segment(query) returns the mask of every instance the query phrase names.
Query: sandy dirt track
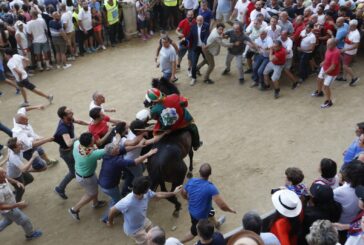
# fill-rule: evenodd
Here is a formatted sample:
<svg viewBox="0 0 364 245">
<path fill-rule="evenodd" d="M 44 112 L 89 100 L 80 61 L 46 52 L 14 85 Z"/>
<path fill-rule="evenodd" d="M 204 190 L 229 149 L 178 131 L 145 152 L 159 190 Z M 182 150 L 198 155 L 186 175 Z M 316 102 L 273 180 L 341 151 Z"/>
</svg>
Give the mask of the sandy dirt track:
<svg viewBox="0 0 364 245">
<path fill-rule="evenodd" d="M 212 163 L 213 171 L 211 181 L 216 184 L 225 200 L 237 211 L 237 215 L 228 214 L 226 223 L 221 230 L 225 232 L 240 225 L 242 215 L 247 211 L 253 209 L 261 213 L 271 210 L 270 189 L 284 184 L 284 168 L 291 166 L 299 166 L 304 172 L 306 177 L 304 182 L 308 184 L 317 176 L 318 163 L 322 157 L 331 157 L 341 165 L 342 153 L 354 138 L 355 123 L 363 120 L 363 82 L 354 88 L 349 87 L 347 83 L 335 82 L 333 86 L 334 106 L 325 110 L 319 109 L 323 99 L 311 98 L 310 94 L 315 88 L 315 76 L 293 92 L 290 88 L 290 83 L 283 79 L 282 84 L 281 99 L 273 100 L 273 91 L 263 92 L 249 88 L 249 84 L 239 85 L 234 60 L 231 75 L 224 77 L 220 75 L 224 67 L 226 49 L 216 60 L 216 66 L 211 78 L 217 82 L 213 85 L 203 84 L 201 76 L 195 86 L 190 88 L 185 59 L 178 74 L 180 91 L 189 99 L 189 109 L 197 122 L 204 145 L 195 155 L 194 175 L 197 176 L 200 164 L 204 162 Z M 136 112 L 143 107 L 144 92 L 148 89 L 152 76 L 159 76 L 160 72 L 153 62 L 158 38 L 145 42 L 135 40 L 124 43 L 113 49 L 79 58 L 68 71 L 54 71 L 38 74 L 30 79 L 41 89 L 55 95 L 54 104 L 41 111 L 33 111 L 29 113 L 30 122 L 37 133 L 44 136 L 50 136 L 54 133 L 58 120 L 56 113 L 58 106 L 66 105 L 72 108 L 76 118 L 88 120 L 88 108 L 92 93 L 97 90 L 103 92 L 106 97 L 106 107 L 113 107 L 118 110 L 110 116 L 129 121 L 133 119 Z M 122 233 L 122 218 L 117 218 L 115 226 L 111 229 L 98 221 L 103 211 L 95 211 L 89 206 L 84 207 L 80 214 L 81 222 L 77 223 L 67 214 L 67 209 L 76 203 L 83 191 L 74 180 L 67 188 L 68 200 L 64 201 L 52 191 L 66 173 L 66 165 L 59 156 L 57 145 L 51 142 L 44 147 L 51 157 L 59 159 L 60 163 L 43 173 L 34 174 L 36 181 L 27 187 L 24 198 L 30 205 L 24 210 L 35 225 L 43 230 L 44 236 L 30 243 L 39 245 L 56 244 L 117 244 L 128 245 L 134 243 Z M 149 218 L 166 229 L 167 235 L 181 238 L 189 230 L 190 222 L 185 201 L 179 220 L 172 217 L 173 206 L 165 200 L 150 203 Z M 14 95 L 13 88 L 0 83 L 0 90 L 6 93 L 0 97 L 0 120 L 12 128 L 12 119 L 22 98 Z M 26 244 L 21 227 L 13 224 L 0 234 L 0 244 L 6 245 Z M 32 105 L 47 102 L 38 96 L 29 95 Z M 361 65 L 362 61 L 358 59 L 354 67 L 362 76 Z M 87 127 L 77 126 L 75 134 L 80 135 Z M 8 139 L 0 132 L 0 142 L 4 143 Z M 177 226 L 177 231 L 170 231 L 173 225 Z M 217 216 L 221 215 L 222 211 L 217 211 Z"/>
</svg>

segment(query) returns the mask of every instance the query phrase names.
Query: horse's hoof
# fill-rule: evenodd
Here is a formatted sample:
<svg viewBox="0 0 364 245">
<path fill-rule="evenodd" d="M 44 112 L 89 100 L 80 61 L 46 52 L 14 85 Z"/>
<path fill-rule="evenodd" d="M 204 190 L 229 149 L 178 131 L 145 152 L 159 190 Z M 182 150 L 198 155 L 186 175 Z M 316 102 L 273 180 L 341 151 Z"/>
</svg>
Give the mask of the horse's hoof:
<svg viewBox="0 0 364 245">
<path fill-rule="evenodd" d="M 172 215 L 174 216 L 172 217 L 178 218 L 179 216 L 179 210 L 175 210 Z"/>
<path fill-rule="evenodd" d="M 193 177 L 193 176 L 192 172 L 188 172 L 187 174 L 187 178 L 189 178 L 189 179 Z"/>
</svg>

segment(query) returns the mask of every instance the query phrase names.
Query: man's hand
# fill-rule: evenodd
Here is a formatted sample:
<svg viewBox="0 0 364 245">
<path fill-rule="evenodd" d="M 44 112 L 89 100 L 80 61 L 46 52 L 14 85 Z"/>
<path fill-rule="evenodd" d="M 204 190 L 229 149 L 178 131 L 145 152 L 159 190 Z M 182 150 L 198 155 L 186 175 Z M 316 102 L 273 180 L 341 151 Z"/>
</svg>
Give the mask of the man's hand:
<svg viewBox="0 0 364 245">
<path fill-rule="evenodd" d="M 46 109 L 45 108 L 45 105 L 39 105 L 38 104 L 37 109 L 42 110 Z"/>
<path fill-rule="evenodd" d="M 25 208 L 29 205 L 24 202 L 26 201 L 22 201 L 17 203 L 16 203 L 18 208 L 21 209 Z"/>
<path fill-rule="evenodd" d="M 25 188 L 24 184 L 18 181 L 17 180 L 16 184 L 18 187 L 19 188 L 24 189 Z"/>
<path fill-rule="evenodd" d="M 176 195 L 180 193 L 182 191 L 183 187 L 181 184 L 180 186 L 176 187 L 174 191 L 175 196 Z"/>
<path fill-rule="evenodd" d="M 149 158 L 151 156 L 158 152 L 158 148 L 154 148 L 152 149 L 147 153 Z"/>
</svg>

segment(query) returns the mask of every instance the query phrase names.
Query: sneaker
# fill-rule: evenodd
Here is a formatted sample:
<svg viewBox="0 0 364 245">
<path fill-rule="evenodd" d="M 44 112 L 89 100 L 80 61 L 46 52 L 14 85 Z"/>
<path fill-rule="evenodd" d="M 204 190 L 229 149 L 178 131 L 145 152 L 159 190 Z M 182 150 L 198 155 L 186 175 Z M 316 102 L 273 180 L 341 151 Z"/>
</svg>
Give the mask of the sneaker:
<svg viewBox="0 0 364 245">
<path fill-rule="evenodd" d="M 152 36 L 154 35 L 154 32 L 152 30 L 148 33 Z"/>
<path fill-rule="evenodd" d="M 44 71 L 43 67 L 39 67 L 36 69 L 40 72 Z"/>
<path fill-rule="evenodd" d="M 79 211 L 77 212 L 72 209 L 74 208 L 69 208 L 68 211 L 72 218 L 78 221 L 80 221 L 79 215 Z"/>
<path fill-rule="evenodd" d="M 35 230 L 30 236 L 26 236 L 26 240 L 31 240 L 41 237 L 43 233 L 42 232 L 41 230 Z"/>
<path fill-rule="evenodd" d="M 222 73 L 222 75 L 226 75 L 230 73 L 230 69 L 225 69 Z"/>
<path fill-rule="evenodd" d="M 178 81 L 178 77 L 175 76 L 173 80 L 171 80 L 172 83 L 176 83 Z"/>
<path fill-rule="evenodd" d="M 54 192 L 63 199 L 65 200 L 69 198 L 68 197 L 63 190 L 62 192 L 59 187 L 55 187 Z"/>
<path fill-rule="evenodd" d="M 280 89 L 275 89 L 274 94 L 274 98 L 277 99 L 278 99 L 280 95 L 279 92 L 280 94 Z"/>
<path fill-rule="evenodd" d="M 216 226 L 215 224 L 216 228 L 216 229 L 220 229 L 220 228 L 226 221 L 226 217 L 224 216 L 220 216 L 218 220 L 217 221 Z"/>
<path fill-rule="evenodd" d="M 96 49 L 92 47 L 91 49 L 90 47 L 91 52 L 93 53 L 97 51 Z"/>
<path fill-rule="evenodd" d="M 54 165 L 58 163 L 60 161 L 56 160 L 50 160 L 46 162 L 47 166 Z"/>
<path fill-rule="evenodd" d="M 65 64 L 64 66 L 63 64 L 63 69 L 67 69 L 71 67 L 73 65 L 69 64 Z"/>
<path fill-rule="evenodd" d="M 250 84 L 250 88 L 256 87 L 260 85 L 256 82 L 254 81 Z"/>
<path fill-rule="evenodd" d="M 104 50 L 106 50 L 106 47 L 103 45 L 100 47 Z"/>
<path fill-rule="evenodd" d="M 16 93 L 14 94 L 19 95 L 20 93 L 20 89 L 18 88 L 16 88 Z"/>
<path fill-rule="evenodd" d="M 190 86 L 194 86 L 196 83 L 196 79 L 192 79 L 190 83 Z"/>
<path fill-rule="evenodd" d="M 50 66 L 47 66 L 45 70 L 48 71 L 52 69 L 54 67 Z"/>
<path fill-rule="evenodd" d="M 26 107 L 30 106 L 29 102 L 24 102 L 20 104 L 20 107 Z"/>
<path fill-rule="evenodd" d="M 291 89 L 293 90 L 296 89 L 299 84 L 299 82 L 294 82 L 292 85 Z"/>
<path fill-rule="evenodd" d="M 323 97 L 324 95 L 323 91 L 318 92 L 318 90 L 314 91 L 311 95 L 313 97 Z"/>
<path fill-rule="evenodd" d="M 48 98 L 50 104 L 52 104 L 53 99 L 53 95 L 49 95 Z"/>
<path fill-rule="evenodd" d="M 188 70 L 188 76 L 191 77 L 192 77 L 192 73 L 190 67 Z"/>
<path fill-rule="evenodd" d="M 205 81 L 204 79 L 204 83 L 209 84 L 214 84 L 214 81 L 210 79 L 206 79 Z"/>
<path fill-rule="evenodd" d="M 87 48 L 85 49 L 87 53 L 91 54 L 92 53 L 91 49 Z"/>
<path fill-rule="evenodd" d="M 75 57 L 73 56 L 71 56 L 67 58 L 67 61 L 75 61 Z"/>
<path fill-rule="evenodd" d="M 101 47 L 100 45 L 99 45 L 94 49 L 97 51 L 102 48 Z"/>
<path fill-rule="evenodd" d="M 332 106 L 333 105 L 332 101 L 325 101 L 324 104 L 323 104 L 319 107 L 324 108 L 328 108 Z"/>
<path fill-rule="evenodd" d="M 98 201 L 97 203 L 92 205 L 92 208 L 97 209 L 101 208 L 105 206 L 106 206 L 107 202 L 105 201 Z"/>
<path fill-rule="evenodd" d="M 241 85 L 244 84 L 245 81 L 244 78 L 240 78 L 239 81 L 240 86 Z"/>
<path fill-rule="evenodd" d="M 342 77 L 338 77 L 334 80 L 339 81 L 345 82 L 348 80 Z"/>
<path fill-rule="evenodd" d="M 354 78 L 353 78 L 349 84 L 349 86 L 354 86 L 359 82 L 360 78 L 358 77 Z"/>
<path fill-rule="evenodd" d="M 302 84 L 304 81 L 302 78 L 299 78 L 298 83 Z"/>
<path fill-rule="evenodd" d="M 252 69 L 249 69 L 243 73 L 247 74 L 250 74 L 254 71 Z"/>
</svg>

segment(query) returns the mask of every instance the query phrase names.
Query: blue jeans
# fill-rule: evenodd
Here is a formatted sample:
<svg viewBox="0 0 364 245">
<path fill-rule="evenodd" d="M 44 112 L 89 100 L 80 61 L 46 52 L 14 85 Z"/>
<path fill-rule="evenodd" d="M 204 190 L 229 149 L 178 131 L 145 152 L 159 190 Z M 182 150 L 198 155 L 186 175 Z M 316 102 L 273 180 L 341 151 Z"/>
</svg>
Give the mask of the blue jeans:
<svg viewBox="0 0 364 245">
<path fill-rule="evenodd" d="M 256 54 L 254 58 L 253 67 L 253 72 L 252 79 L 257 83 L 262 84 L 260 85 L 264 84 L 264 75 L 263 73 L 266 66 L 269 62 L 269 58 L 264 56 L 260 54 Z"/>
<path fill-rule="evenodd" d="M 6 227 L 10 225 L 14 222 L 22 227 L 26 235 L 26 236 L 30 236 L 33 232 L 33 226 L 30 220 L 19 208 L 15 208 L 6 213 L 2 213 L 1 215 L 2 215 L 4 219 L 0 221 L 0 232 L 4 230 Z"/>
<path fill-rule="evenodd" d="M 102 218 L 103 221 L 107 221 L 108 219 L 108 217 L 109 209 L 117 203 L 121 198 L 122 197 L 121 194 L 119 187 L 120 186 L 117 186 L 113 188 L 108 189 L 102 188 L 100 185 L 100 188 L 102 191 L 103 192 L 110 197 L 111 197 L 111 199 L 109 203 L 109 207 L 103 215 Z"/>
<path fill-rule="evenodd" d="M 163 72 L 163 78 L 167 79 L 165 80 L 170 80 L 170 79 L 172 75 L 172 73 L 170 72 Z"/>
<path fill-rule="evenodd" d="M 36 151 L 38 152 L 40 156 L 44 154 L 44 151 L 42 147 L 36 147 L 23 152 L 23 157 L 27 160 L 29 161 L 30 160 L 32 156 L 34 151 Z M 32 164 L 33 169 L 38 170 L 40 170 L 47 166 L 46 165 L 45 161 L 40 158 L 39 156 L 35 158 Z"/>
</svg>

